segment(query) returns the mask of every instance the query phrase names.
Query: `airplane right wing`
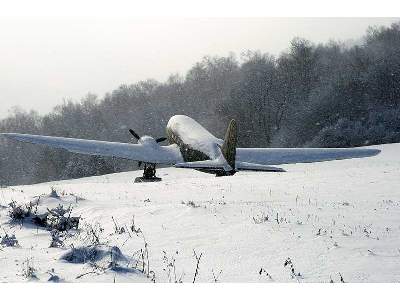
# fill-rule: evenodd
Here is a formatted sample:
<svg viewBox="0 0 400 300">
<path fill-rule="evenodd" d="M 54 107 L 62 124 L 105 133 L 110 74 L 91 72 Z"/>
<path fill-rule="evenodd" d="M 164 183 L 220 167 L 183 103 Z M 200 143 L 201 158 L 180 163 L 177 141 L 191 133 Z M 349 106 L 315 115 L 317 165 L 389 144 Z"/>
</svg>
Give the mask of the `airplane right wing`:
<svg viewBox="0 0 400 300">
<path fill-rule="evenodd" d="M 379 149 L 365 148 L 237 148 L 236 157 L 236 161 L 253 164 L 268 165 L 274 165 L 298 163 L 320 162 L 325 161 L 367 157 L 376 155 L 381 152 Z"/>
<path fill-rule="evenodd" d="M 0 135 L 20 141 L 25 142 L 49 146 L 55 148 L 67 149 L 69 152 L 92 155 L 97 155 L 121 158 L 151 163 L 174 164 L 184 161 L 177 145 L 164 146 L 160 146 L 156 143 L 140 144 L 133 144 L 81 139 L 36 135 L 12 133 L 0 133 Z"/>
</svg>

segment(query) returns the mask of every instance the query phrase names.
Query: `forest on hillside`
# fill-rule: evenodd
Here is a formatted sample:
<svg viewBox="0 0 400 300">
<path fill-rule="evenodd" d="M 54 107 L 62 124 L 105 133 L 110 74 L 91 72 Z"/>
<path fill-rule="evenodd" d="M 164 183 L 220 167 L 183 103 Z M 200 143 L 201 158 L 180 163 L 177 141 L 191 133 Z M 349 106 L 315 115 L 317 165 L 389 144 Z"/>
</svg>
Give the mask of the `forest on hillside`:
<svg viewBox="0 0 400 300">
<path fill-rule="evenodd" d="M 193 118 L 218 137 L 222 137 L 230 119 L 236 119 L 239 131 L 239 147 L 347 147 L 400 142 L 400 23 L 395 23 L 388 27 L 370 27 L 358 44 L 350 46 L 336 40 L 320 45 L 301 38 L 294 38 L 286 50 L 276 57 L 259 51 L 249 51 L 238 56 L 232 54 L 226 57 L 207 56 L 197 63 L 185 74 L 172 74 L 164 83 L 149 79 L 129 85 L 123 85 L 101 97 L 89 93 L 80 101 L 66 101 L 45 115 L 16 108 L 4 119 L 0 121 L 0 132 L 15 132 L 125 142 L 134 142 L 127 129 L 132 128 L 142 135 L 163 136 L 168 119 L 175 114 L 184 114 Z M 25 184 L 103 174 L 136 169 L 137 163 L 126 160 L 74 154 L 45 147 L 21 143 L 0 138 L 0 185 Z"/>
</svg>

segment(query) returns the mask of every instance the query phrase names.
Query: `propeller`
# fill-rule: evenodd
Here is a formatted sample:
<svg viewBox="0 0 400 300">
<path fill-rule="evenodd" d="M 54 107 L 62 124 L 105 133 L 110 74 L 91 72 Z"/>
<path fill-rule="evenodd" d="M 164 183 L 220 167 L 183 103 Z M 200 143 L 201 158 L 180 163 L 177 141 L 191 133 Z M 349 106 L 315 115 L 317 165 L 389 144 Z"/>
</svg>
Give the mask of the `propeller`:
<svg viewBox="0 0 400 300">
<path fill-rule="evenodd" d="M 138 141 L 140 138 L 140 137 L 133 129 L 129 129 L 129 131 Z"/>
<path fill-rule="evenodd" d="M 165 137 L 159 137 L 161 138 L 157 138 L 155 141 L 158 143 L 162 142 L 168 139 Z"/>
<path fill-rule="evenodd" d="M 129 131 L 138 141 L 141 138 L 133 129 L 129 129 Z M 168 139 L 165 137 L 158 137 L 160 138 L 156 138 L 155 141 L 158 143 L 162 142 Z"/>
<path fill-rule="evenodd" d="M 129 129 L 129 131 L 133 137 L 134 136 L 137 140 L 140 140 L 141 137 L 132 129 Z M 156 143 L 159 143 L 164 141 L 168 139 L 165 137 L 160 137 L 155 139 Z M 142 163 L 141 161 L 138 161 L 138 167 L 140 168 Z"/>
</svg>

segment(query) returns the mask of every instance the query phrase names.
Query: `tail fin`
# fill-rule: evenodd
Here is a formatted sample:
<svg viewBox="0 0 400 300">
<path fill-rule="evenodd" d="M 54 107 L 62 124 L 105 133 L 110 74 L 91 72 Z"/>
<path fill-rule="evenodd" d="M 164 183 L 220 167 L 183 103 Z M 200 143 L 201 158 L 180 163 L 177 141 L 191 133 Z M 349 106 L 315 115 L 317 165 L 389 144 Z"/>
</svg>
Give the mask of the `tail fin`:
<svg viewBox="0 0 400 300">
<path fill-rule="evenodd" d="M 221 148 L 222 153 L 224 157 L 228 163 L 232 168 L 233 169 L 235 169 L 236 148 L 237 140 L 237 129 L 236 120 L 232 119 L 229 124 L 225 134 L 224 141 L 224 142 Z"/>
</svg>

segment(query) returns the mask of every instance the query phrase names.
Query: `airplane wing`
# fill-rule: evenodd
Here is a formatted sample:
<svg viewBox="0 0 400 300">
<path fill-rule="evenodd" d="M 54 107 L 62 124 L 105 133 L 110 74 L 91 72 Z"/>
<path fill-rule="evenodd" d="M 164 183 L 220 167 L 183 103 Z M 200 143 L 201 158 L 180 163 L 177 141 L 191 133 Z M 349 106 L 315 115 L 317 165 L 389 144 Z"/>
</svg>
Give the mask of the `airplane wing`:
<svg viewBox="0 0 400 300">
<path fill-rule="evenodd" d="M 83 154 L 107 156 L 127 159 L 151 163 L 175 164 L 184 161 L 177 145 L 161 146 L 155 143 L 143 144 L 133 144 L 81 139 L 58 137 L 25 134 L 11 133 L 0 133 L 0 135 L 20 141 L 29 143 L 46 145 L 55 148 L 65 149 L 71 152 Z"/>
<path fill-rule="evenodd" d="M 381 151 L 377 149 L 363 148 L 237 148 L 236 157 L 236 161 L 247 163 L 265 165 L 274 165 L 298 163 L 305 163 L 325 161 L 367 157 L 377 155 Z"/>
</svg>

